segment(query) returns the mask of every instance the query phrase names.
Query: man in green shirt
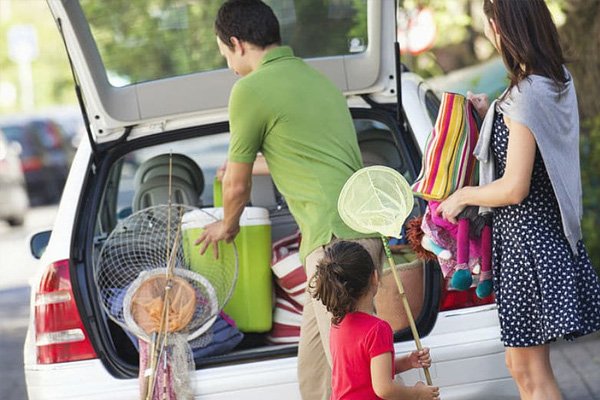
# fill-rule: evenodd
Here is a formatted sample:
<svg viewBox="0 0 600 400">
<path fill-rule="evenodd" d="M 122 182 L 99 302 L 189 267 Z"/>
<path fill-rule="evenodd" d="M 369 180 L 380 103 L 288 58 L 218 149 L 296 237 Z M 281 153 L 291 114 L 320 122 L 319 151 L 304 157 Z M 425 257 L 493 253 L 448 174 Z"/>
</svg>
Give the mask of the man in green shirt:
<svg viewBox="0 0 600 400">
<path fill-rule="evenodd" d="M 219 240 L 231 242 L 239 231 L 239 220 L 250 194 L 252 167 L 258 152 L 263 154 L 275 185 L 284 197 L 300 229 L 302 236 L 300 255 L 310 280 L 323 253 L 323 248 L 335 238 L 346 239 L 360 239 L 363 235 L 352 230 L 343 223 L 337 212 L 337 199 L 344 183 L 362 164 L 354 126 L 345 98 L 329 79 L 293 55 L 292 49 L 281 45 L 278 21 L 271 9 L 259 0 L 229 0 L 220 8 L 215 24 L 218 46 L 230 69 L 242 77 L 233 87 L 229 103 L 229 114 L 231 135 L 227 164 L 223 181 L 224 219 L 207 227 L 197 241 L 203 254 L 212 243 L 214 251 Z M 303 399 L 329 399 L 330 377 L 329 331 L 330 317 L 323 304 L 306 295 L 299 348 L 298 375 Z M 361 239 L 361 243 L 373 254 L 377 261 L 381 256 L 381 245 L 379 239 Z"/>
</svg>

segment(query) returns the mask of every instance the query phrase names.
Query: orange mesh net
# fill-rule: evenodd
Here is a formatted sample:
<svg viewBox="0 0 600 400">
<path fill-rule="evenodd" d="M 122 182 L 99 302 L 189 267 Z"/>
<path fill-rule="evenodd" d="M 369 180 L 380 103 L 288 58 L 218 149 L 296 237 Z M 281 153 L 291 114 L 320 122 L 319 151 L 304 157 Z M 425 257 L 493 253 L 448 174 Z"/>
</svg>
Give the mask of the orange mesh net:
<svg viewBox="0 0 600 400">
<path fill-rule="evenodd" d="M 169 288 L 167 290 L 167 278 L 163 275 L 159 275 L 148 278 L 144 281 L 136 291 L 132 298 L 132 306 L 131 310 L 133 319 L 139 326 L 143 330 L 148 334 L 159 331 L 165 304 L 168 306 L 166 332 L 176 332 L 184 329 L 190 322 L 194 314 L 196 306 L 196 298 L 195 291 L 192 285 L 182 278 L 177 276 L 172 276 Z M 165 301 L 165 293 L 167 296 L 167 301 Z"/>
</svg>

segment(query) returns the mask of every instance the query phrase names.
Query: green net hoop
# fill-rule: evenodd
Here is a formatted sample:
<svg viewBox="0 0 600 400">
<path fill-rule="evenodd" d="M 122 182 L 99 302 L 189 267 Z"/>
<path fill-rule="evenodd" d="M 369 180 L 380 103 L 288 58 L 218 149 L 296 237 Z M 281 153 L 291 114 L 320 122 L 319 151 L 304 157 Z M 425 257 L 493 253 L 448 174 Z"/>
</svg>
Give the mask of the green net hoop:
<svg viewBox="0 0 600 400">
<path fill-rule="evenodd" d="M 343 187 L 338 200 L 338 211 L 341 218 L 349 227 L 358 232 L 365 233 L 377 233 L 389 237 L 400 237 L 402 226 L 414 207 L 413 193 L 410 186 L 404 177 L 394 169 L 383 166 L 371 166 L 359 170 L 350 177 Z"/>
</svg>

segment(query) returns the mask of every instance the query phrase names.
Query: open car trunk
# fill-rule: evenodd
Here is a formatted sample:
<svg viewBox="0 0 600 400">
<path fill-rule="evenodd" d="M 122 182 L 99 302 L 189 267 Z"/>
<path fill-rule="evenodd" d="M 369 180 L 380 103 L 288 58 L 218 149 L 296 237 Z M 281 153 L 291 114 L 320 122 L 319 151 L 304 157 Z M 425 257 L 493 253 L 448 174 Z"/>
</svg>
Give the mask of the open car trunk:
<svg viewBox="0 0 600 400">
<path fill-rule="evenodd" d="M 138 375 L 137 340 L 109 318 L 101 305 L 94 279 L 99 251 L 118 223 L 136 211 L 163 202 L 168 178 L 158 187 L 137 180 L 140 171 L 158 155 L 181 154 L 196 164 L 195 185 L 181 185 L 179 201 L 193 199 L 195 208 L 215 206 L 214 176 L 225 159 L 228 145 L 227 100 L 235 78 L 218 52 L 212 25 L 219 2 L 176 0 L 135 2 L 128 0 L 47 0 L 63 37 L 73 68 L 92 149 L 87 176 L 79 203 L 72 246 L 74 292 L 86 329 L 109 374 L 130 380 Z M 329 77 L 357 108 L 351 108 L 365 165 L 388 165 L 413 182 L 420 167 L 420 150 L 410 124 L 398 123 L 395 104 L 381 105 L 371 99 L 381 95 L 393 103 L 398 88 L 396 72 L 401 71 L 394 55 L 396 1 L 273 0 L 265 2 L 272 6 L 281 23 L 284 44 L 290 44 L 298 56 Z M 253 305 L 256 297 L 267 298 L 271 306 L 259 312 L 251 305 L 238 320 L 262 321 L 260 328 L 239 326 L 243 339 L 232 346 L 224 346 L 209 354 L 196 353 L 194 382 L 198 394 L 254 391 L 258 399 L 262 382 L 286 390 L 296 387 L 296 357 L 301 307 L 297 286 L 285 287 L 271 263 L 256 265 L 248 258 L 248 270 L 265 272 L 270 284 L 257 285 L 252 274 L 238 277 L 235 291 Z M 438 269 L 418 261 L 402 240 L 393 243 L 394 253 L 421 336 L 432 330 L 437 314 L 441 280 Z M 288 237 L 287 255 L 293 255 L 297 225 L 269 177 L 255 177 L 250 205 L 267 209 L 272 235 L 265 241 L 268 250 L 283 248 L 280 241 Z M 397 342 L 413 340 L 389 271 L 385 275 L 377 304 L 380 314 L 391 322 Z M 416 105 L 406 122 L 418 117 L 427 119 L 426 110 Z M 286 291 L 293 291 L 297 301 L 290 309 Z M 291 271 L 303 270 L 299 263 L 291 264 Z M 412 215 L 421 213 L 418 202 Z"/>
<path fill-rule="evenodd" d="M 105 153 L 95 175 L 90 174 L 89 193 L 83 194 L 88 200 L 82 207 L 80 217 L 88 221 L 83 232 L 76 234 L 75 248 L 83 248 L 82 265 L 76 266 L 79 298 L 90 312 L 89 330 L 109 371 L 117 376 L 133 378 L 138 372 L 137 339 L 111 320 L 101 306 L 94 280 L 95 267 L 101 247 L 117 224 L 133 212 L 154 205 L 156 187 L 149 190 L 138 182 L 140 173 L 156 156 L 172 154 L 186 156 L 199 166 L 203 188 L 189 190 L 200 194 L 197 202 L 189 205 L 197 207 L 214 207 L 215 173 L 225 159 L 228 139 L 227 122 L 173 132 L 169 137 L 170 141 L 159 140 L 155 137 L 140 139 Z M 251 322 L 249 328 L 239 327 L 243 340 L 234 328 L 228 328 L 219 339 L 224 342 L 207 351 L 196 347 L 195 365 L 200 369 L 264 360 L 295 357 L 302 310 L 300 289 L 305 283 L 294 280 L 292 284 L 282 276 L 303 270 L 297 255 L 298 238 L 297 226 L 286 205 L 274 186 L 269 176 L 254 176 L 250 206 L 267 209 L 271 226 L 271 236 L 266 245 L 278 255 L 271 261 L 285 263 L 283 274 L 280 266 L 240 259 L 240 267 L 253 273 L 239 274 L 236 290 L 249 305 L 238 318 Z M 419 153 L 415 149 L 415 144 L 407 140 L 411 135 L 401 133 L 390 112 L 382 109 L 357 108 L 352 110 L 364 165 L 385 165 L 400 171 L 409 181 L 414 179 L 418 170 Z M 439 301 L 440 283 L 439 269 L 426 265 L 414 255 L 403 239 L 392 241 L 392 248 L 419 331 L 424 336 L 430 331 L 435 321 Z M 392 275 L 388 269 L 384 274 L 376 305 L 379 315 L 389 321 L 394 329 L 396 341 L 411 341 L 412 337 Z M 258 299 L 266 297 L 271 305 L 266 314 L 264 307 L 253 309 Z M 271 285 L 258 282 L 256 276 L 267 272 Z M 161 191 L 165 194 L 168 189 L 168 180 L 163 178 Z M 257 239 L 251 246 L 265 246 L 264 240 Z M 419 215 L 420 209 L 418 202 L 412 215 Z"/>
</svg>

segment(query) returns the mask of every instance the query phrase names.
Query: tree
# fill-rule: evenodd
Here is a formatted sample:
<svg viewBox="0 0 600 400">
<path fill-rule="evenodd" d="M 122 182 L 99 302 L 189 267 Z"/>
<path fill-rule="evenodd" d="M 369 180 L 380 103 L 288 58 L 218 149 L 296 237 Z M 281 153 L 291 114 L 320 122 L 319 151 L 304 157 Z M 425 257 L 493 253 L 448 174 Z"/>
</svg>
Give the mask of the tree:
<svg viewBox="0 0 600 400">
<path fill-rule="evenodd" d="M 593 263 L 600 273 L 600 233 L 597 228 L 600 224 L 600 99 L 597 94 L 600 80 L 600 0 L 562 0 L 562 7 L 566 14 L 566 21 L 561 30 L 561 35 L 568 59 L 570 60 L 569 67 L 578 90 L 578 102 L 580 111 L 582 136 L 581 143 L 581 165 L 582 175 L 584 215 L 582 226 L 584 233 L 584 238 Z"/>
<path fill-rule="evenodd" d="M 563 44 L 570 62 L 569 67 L 578 88 L 598 88 L 600 84 L 600 0 L 564 0 L 563 9 L 566 15 L 566 21 L 561 30 Z M 600 114 L 600 98 L 597 90 L 579 90 L 578 95 L 581 119 L 586 120 Z"/>
</svg>

